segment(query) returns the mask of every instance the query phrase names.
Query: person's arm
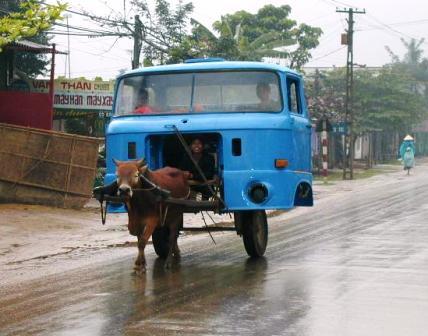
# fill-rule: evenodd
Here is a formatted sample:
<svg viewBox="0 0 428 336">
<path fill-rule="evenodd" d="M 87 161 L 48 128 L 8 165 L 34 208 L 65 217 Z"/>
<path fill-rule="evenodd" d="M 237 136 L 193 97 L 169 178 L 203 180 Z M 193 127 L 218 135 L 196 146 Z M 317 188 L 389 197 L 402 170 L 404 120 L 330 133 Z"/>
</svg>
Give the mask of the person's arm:
<svg viewBox="0 0 428 336">
<path fill-rule="evenodd" d="M 182 158 L 178 165 L 178 168 L 183 171 L 188 171 L 190 174 L 190 178 L 193 179 L 193 164 L 186 154 L 182 157 Z"/>
<path fill-rule="evenodd" d="M 410 144 L 414 154 L 416 154 L 416 150 L 415 143 L 412 141 Z"/>
<path fill-rule="evenodd" d="M 214 178 L 215 172 L 215 161 L 213 157 L 209 154 L 205 153 L 204 156 L 203 165 L 201 165 L 201 168 L 207 179 L 207 180 L 211 180 Z"/>
</svg>

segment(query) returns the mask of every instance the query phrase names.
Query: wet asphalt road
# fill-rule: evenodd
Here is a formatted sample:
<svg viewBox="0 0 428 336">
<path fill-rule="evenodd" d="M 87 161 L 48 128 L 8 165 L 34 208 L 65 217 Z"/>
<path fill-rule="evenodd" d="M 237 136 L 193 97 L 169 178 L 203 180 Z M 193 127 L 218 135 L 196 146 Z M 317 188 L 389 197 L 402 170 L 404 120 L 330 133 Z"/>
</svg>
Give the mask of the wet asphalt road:
<svg viewBox="0 0 428 336">
<path fill-rule="evenodd" d="M 279 217 L 269 220 L 270 237 L 265 259 L 255 260 L 247 259 L 241 239 L 232 233 L 215 234 L 217 245 L 213 245 L 208 237 L 195 241 L 181 241 L 182 258 L 172 271 L 164 271 L 162 261 L 156 258 L 150 245 L 148 256 L 148 270 L 145 277 L 139 278 L 131 274 L 133 257 L 111 260 L 82 269 L 1 290 L 0 303 L 0 335 L 303 335 L 329 336 L 334 335 L 428 335 L 428 170 L 421 170 L 409 178 L 402 176 L 389 180 L 386 185 L 377 184 L 368 189 L 324 200 L 310 211 L 285 221 Z"/>
</svg>

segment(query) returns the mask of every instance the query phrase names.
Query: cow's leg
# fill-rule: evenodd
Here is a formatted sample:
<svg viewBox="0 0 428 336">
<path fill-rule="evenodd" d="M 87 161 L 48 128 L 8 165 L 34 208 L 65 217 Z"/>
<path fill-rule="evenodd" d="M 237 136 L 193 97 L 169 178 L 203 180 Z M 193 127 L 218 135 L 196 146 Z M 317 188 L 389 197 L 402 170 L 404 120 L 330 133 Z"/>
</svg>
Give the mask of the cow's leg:
<svg viewBox="0 0 428 336">
<path fill-rule="evenodd" d="M 144 239 L 142 234 L 140 235 L 138 235 L 138 244 L 137 242 L 138 250 L 138 255 L 136 261 L 135 259 L 135 263 L 134 270 L 135 270 L 137 274 L 145 272 L 145 261 L 144 250 L 146 243 L 144 243 Z"/>
<path fill-rule="evenodd" d="M 135 269 L 138 274 L 146 272 L 146 264 L 144 250 L 147 243 L 152 234 L 156 227 L 159 223 L 159 218 L 155 216 L 146 218 L 144 230 L 142 234 L 138 236 L 138 249 L 139 251 L 138 256 L 135 262 Z"/>
<path fill-rule="evenodd" d="M 176 232 L 176 238 L 174 242 L 173 254 L 176 258 L 180 258 L 180 251 L 178 245 L 178 238 L 180 229 L 182 229 L 183 225 L 183 213 L 180 213 L 177 215 L 178 219 L 178 226 Z"/>
<path fill-rule="evenodd" d="M 180 257 L 180 252 L 178 248 L 177 240 L 178 236 L 178 230 L 180 223 L 181 225 L 182 218 L 182 214 L 174 214 L 174 216 L 169 222 L 169 252 L 167 258 L 165 262 L 165 268 L 167 268 L 168 269 L 172 267 L 173 259 L 174 256 L 178 258 Z"/>
</svg>

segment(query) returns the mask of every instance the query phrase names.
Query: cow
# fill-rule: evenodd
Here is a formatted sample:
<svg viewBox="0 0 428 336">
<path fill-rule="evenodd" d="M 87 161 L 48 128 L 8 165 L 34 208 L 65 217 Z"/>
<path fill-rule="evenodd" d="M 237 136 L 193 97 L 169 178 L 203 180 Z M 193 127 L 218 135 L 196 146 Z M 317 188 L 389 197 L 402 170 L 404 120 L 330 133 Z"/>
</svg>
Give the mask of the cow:
<svg viewBox="0 0 428 336">
<path fill-rule="evenodd" d="M 137 236 L 138 240 L 138 256 L 135 262 L 135 270 L 137 274 L 143 274 L 146 270 L 146 264 L 144 252 L 145 247 L 149 239 L 156 230 L 160 230 L 165 227 L 169 228 L 168 248 L 165 264 L 166 269 L 172 267 L 173 257 L 180 257 L 180 252 L 177 243 L 178 234 L 183 218 L 183 209 L 178 205 L 165 205 L 165 198 L 160 195 L 159 190 L 165 190 L 169 192 L 170 197 L 181 199 L 189 198 L 190 192 L 188 181 L 190 173 L 171 167 L 166 167 L 151 171 L 144 159 L 132 161 L 120 161 L 113 159 L 116 166 L 117 186 L 118 188 L 117 193 L 123 198 L 128 214 L 128 228 L 131 235 Z"/>
</svg>

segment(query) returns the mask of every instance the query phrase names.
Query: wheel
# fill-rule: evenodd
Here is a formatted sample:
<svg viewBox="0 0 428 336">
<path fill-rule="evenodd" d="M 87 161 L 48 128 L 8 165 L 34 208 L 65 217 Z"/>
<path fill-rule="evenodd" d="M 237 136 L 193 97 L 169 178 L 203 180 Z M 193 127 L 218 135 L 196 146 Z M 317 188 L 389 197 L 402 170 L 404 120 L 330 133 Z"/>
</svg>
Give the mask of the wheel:
<svg viewBox="0 0 428 336">
<path fill-rule="evenodd" d="M 156 228 L 152 235 L 152 242 L 156 253 L 160 258 L 165 259 L 167 258 L 169 251 L 169 228 L 167 227 Z"/>
<path fill-rule="evenodd" d="M 244 212 L 242 218 L 242 233 L 244 245 L 246 251 L 249 256 L 255 258 L 263 256 L 265 252 L 268 240 L 268 232 L 267 219 L 266 214 L 264 210 L 260 210 L 256 211 L 252 211 Z"/>
</svg>

